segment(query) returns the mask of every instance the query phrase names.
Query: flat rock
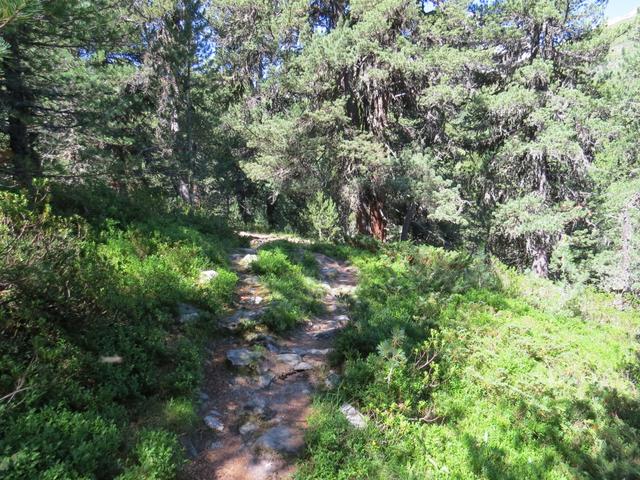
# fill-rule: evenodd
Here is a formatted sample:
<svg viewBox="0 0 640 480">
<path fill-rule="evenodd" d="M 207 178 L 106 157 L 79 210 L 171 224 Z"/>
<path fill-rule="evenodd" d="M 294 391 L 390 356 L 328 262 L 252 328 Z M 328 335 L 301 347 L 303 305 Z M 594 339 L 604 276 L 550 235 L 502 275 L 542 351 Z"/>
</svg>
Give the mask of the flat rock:
<svg viewBox="0 0 640 480">
<path fill-rule="evenodd" d="M 178 303 L 177 307 L 178 311 L 178 321 L 183 324 L 190 323 L 196 321 L 200 317 L 201 313 L 199 309 L 192 305 L 184 303 Z"/>
<path fill-rule="evenodd" d="M 304 447 L 303 435 L 301 431 L 284 426 L 276 426 L 268 430 L 257 439 L 254 445 L 259 449 L 270 450 L 286 454 L 295 454 L 301 451 Z"/>
<path fill-rule="evenodd" d="M 245 367 L 249 365 L 253 362 L 257 360 L 261 357 L 261 353 L 244 348 L 234 349 L 226 351 L 226 358 L 233 366 L 238 367 Z"/>
<path fill-rule="evenodd" d="M 284 363 L 293 367 L 298 364 L 302 361 L 302 359 L 300 355 L 295 353 L 286 353 L 282 354 L 278 354 L 276 357 L 278 362 L 283 363 Z"/>
<path fill-rule="evenodd" d="M 306 362 L 302 361 L 303 362 L 300 362 L 293 367 L 295 371 L 305 371 L 313 369 L 313 366 L 310 364 Z"/>
<path fill-rule="evenodd" d="M 349 404 L 345 403 L 340 408 L 340 410 L 350 424 L 356 428 L 361 429 L 366 427 L 366 419 L 356 408 Z"/>
</svg>

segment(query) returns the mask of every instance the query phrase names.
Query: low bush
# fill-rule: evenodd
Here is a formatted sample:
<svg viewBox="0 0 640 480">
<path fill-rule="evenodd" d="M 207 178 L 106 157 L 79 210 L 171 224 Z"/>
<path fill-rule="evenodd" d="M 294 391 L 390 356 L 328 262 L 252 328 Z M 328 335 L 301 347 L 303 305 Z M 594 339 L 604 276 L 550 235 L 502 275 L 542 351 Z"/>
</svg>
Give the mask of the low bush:
<svg viewBox="0 0 640 480">
<path fill-rule="evenodd" d="M 174 211 L 143 195 L 121 197 L 106 189 L 79 189 L 73 192 L 55 186 L 52 197 L 43 193 L 30 202 L 18 193 L 0 192 L 0 250 L 4 258 L 0 267 L 0 400 L 0 476 L 7 478 L 113 478 L 126 470 L 134 453 L 131 439 L 138 427 L 144 427 L 149 404 L 165 405 L 164 421 L 158 424 L 159 432 L 141 448 L 149 450 L 154 442 L 168 447 L 169 441 L 161 432 L 190 428 L 188 399 L 201 379 L 202 345 L 212 327 L 214 317 L 224 311 L 232 296 L 237 277 L 225 264 L 229 248 L 237 244 L 236 238 L 218 224 L 212 228 L 206 217 L 193 212 Z M 135 472 L 144 472 L 145 478 L 169 478 L 174 456 L 166 454 L 162 464 L 150 464 L 139 451 Z M 178 302 L 191 303 L 204 310 L 200 321 L 182 326 L 176 319 Z M 197 281 L 201 270 L 215 268 L 219 275 L 204 285 Z"/>
<path fill-rule="evenodd" d="M 283 331 L 291 328 L 311 316 L 322 312 L 322 290 L 318 282 L 314 277 L 318 274 L 318 266 L 313 255 L 288 242 L 279 242 L 267 246 L 259 251 L 258 258 L 252 265 L 253 270 L 260 275 L 261 280 L 267 287 L 270 293 L 270 304 L 262 319 L 273 331 Z"/>
<path fill-rule="evenodd" d="M 376 255 L 352 256 L 360 271 L 360 285 L 352 313 L 355 322 L 338 338 L 338 358 L 345 360 L 343 380 L 338 390 L 320 398 L 308 432 L 309 456 L 302 463 L 298 478 L 401 478 L 405 479 L 442 478 L 620 479 L 640 477 L 640 404 L 637 393 L 639 343 L 636 338 L 640 317 L 634 308 L 617 309 L 611 296 L 585 290 L 578 296 L 551 282 L 519 275 L 503 267 L 462 253 L 404 245 L 387 245 Z M 369 417 L 368 427 L 362 431 L 349 427 L 336 409 L 348 400 Z"/>
</svg>

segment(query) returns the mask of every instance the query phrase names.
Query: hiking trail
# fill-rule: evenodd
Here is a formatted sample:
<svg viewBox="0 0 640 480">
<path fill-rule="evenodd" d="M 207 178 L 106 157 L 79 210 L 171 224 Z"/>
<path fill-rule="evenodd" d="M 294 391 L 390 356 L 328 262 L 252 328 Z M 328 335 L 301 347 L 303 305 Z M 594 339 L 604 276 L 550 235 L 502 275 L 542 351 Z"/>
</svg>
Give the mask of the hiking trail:
<svg viewBox="0 0 640 480">
<path fill-rule="evenodd" d="M 320 279 L 325 290 L 322 300 L 325 312 L 281 335 L 251 332 L 240 334 L 238 329 L 244 322 L 257 320 L 265 309 L 268 292 L 251 270 L 250 265 L 262 245 L 282 238 L 273 235 L 240 233 L 249 238 L 252 248 L 238 249 L 231 254 L 231 262 L 239 277 L 235 313 L 221 320 L 219 325 L 231 333 L 215 339 L 208 345 L 204 382 L 200 391 L 199 413 L 203 420 L 203 428 L 183 442 L 192 459 L 183 474 L 187 479 L 246 480 L 268 480 L 288 478 L 294 473 L 296 456 L 304 451 L 304 433 L 314 390 L 334 388 L 340 376 L 329 368 L 328 358 L 335 334 L 349 322 L 342 300 L 356 288 L 356 270 L 352 266 L 319 253 L 314 253 L 320 272 Z"/>
</svg>

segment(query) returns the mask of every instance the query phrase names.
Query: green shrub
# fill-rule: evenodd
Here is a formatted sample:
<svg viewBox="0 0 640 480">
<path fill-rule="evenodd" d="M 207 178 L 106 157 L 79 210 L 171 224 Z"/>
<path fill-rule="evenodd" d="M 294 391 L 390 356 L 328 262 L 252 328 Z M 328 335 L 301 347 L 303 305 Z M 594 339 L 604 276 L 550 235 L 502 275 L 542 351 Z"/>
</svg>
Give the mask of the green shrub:
<svg viewBox="0 0 640 480">
<path fill-rule="evenodd" d="M 72 192 L 55 186 L 51 205 L 42 194 L 32 202 L 15 193 L 0 192 L 0 251 L 4 252 L 0 268 L 0 282 L 3 286 L 0 319 L 3 337 L 12 341 L 0 342 L 0 396 L 9 398 L 1 404 L 0 476 L 12 478 L 114 478 L 132 454 L 127 440 L 146 416 L 145 407 L 152 403 L 167 405 L 166 418 L 157 427 L 176 430 L 190 428 L 188 400 L 171 402 L 171 398 L 190 398 L 202 375 L 202 349 L 211 321 L 181 326 L 175 319 L 177 302 L 190 302 L 206 310 L 204 321 L 223 311 L 230 301 L 237 276 L 225 268 L 229 249 L 238 241 L 210 217 L 171 209 L 145 195 L 119 196 L 105 189 L 78 188 Z M 151 478 L 168 478 L 171 462 L 150 465 L 147 457 L 138 470 Z M 218 269 L 218 278 L 204 286 L 196 282 L 201 269 Z"/>
<path fill-rule="evenodd" d="M 332 198 L 326 196 L 318 190 L 309 203 L 307 209 L 307 214 L 315 236 L 321 241 L 333 241 L 337 239 L 341 232 L 339 214 L 336 206 Z"/>
<path fill-rule="evenodd" d="M 174 480 L 181 464 L 181 449 L 177 437 L 173 434 L 168 432 L 157 430 L 147 430 L 142 432 L 135 448 L 135 452 L 139 465 L 138 465 L 119 477 L 118 480 Z"/>
<path fill-rule="evenodd" d="M 88 412 L 84 413 L 74 412 L 62 407 L 46 407 L 41 410 L 32 409 L 3 423 L 3 436 L 0 450 L 2 457 L 0 461 L 0 470 L 4 479 L 45 478 L 88 478 L 98 474 L 104 479 L 115 473 L 118 467 L 116 461 L 121 440 L 119 429 L 113 422 L 105 420 L 95 413 Z"/>
<path fill-rule="evenodd" d="M 636 309 L 618 310 L 608 295 L 584 290 L 578 296 L 551 282 L 532 279 L 461 253 L 404 245 L 387 245 L 375 256 L 352 256 L 360 271 L 360 284 L 352 313 L 354 321 L 337 340 L 339 358 L 346 359 L 343 379 L 338 390 L 320 399 L 308 436 L 308 456 L 300 469 L 299 478 L 456 478 L 609 479 L 639 477 L 640 403 L 637 398 L 638 356 L 640 349 L 635 337 L 640 320 Z M 345 401 L 351 402 L 369 417 L 369 426 L 363 433 L 345 425 L 337 408 Z"/>
<path fill-rule="evenodd" d="M 267 287 L 270 293 L 270 302 L 266 312 L 262 317 L 262 321 L 272 330 L 280 332 L 288 329 L 307 319 L 310 315 L 319 314 L 322 310 L 321 295 L 322 291 L 318 283 L 313 277 L 318 271 L 317 263 L 313 256 L 300 251 L 299 247 L 281 242 L 259 251 L 258 258 L 252 265 L 253 270 L 260 275 L 262 281 Z"/>
</svg>

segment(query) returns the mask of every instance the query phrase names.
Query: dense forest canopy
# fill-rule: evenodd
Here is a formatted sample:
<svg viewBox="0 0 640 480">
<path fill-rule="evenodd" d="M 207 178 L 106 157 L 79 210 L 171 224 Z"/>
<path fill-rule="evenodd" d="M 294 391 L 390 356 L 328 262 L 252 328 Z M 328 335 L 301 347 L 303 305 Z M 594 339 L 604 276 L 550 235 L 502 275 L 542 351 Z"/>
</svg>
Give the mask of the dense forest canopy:
<svg viewBox="0 0 640 480">
<path fill-rule="evenodd" d="M 634 184 L 637 158 L 637 76 L 636 21 L 605 28 L 602 1 L 350 1 L 97 1 L 13 0 L 3 2 L 2 154 L 5 183 L 29 189 L 40 178 L 57 178 L 69 183 L 102 181 L 123 192 L 141 187 L 156 188 L 191 205 L 207 207 L 242 220 L 304 232 L 312 228 L 305 213 L 316 191 L 336 209 L 340 235 L 366 234 L 381 240 L 398 238 L 492 252 L 511 265 L 532 269 L 541 276 L 571 277 L 576 269 L 589 272 L 589 280 L 619 291 L 637 288 L 637 201 Z M 612 43 L 631 39 L 631 45 L 612 54 Z"/>
</svg>

